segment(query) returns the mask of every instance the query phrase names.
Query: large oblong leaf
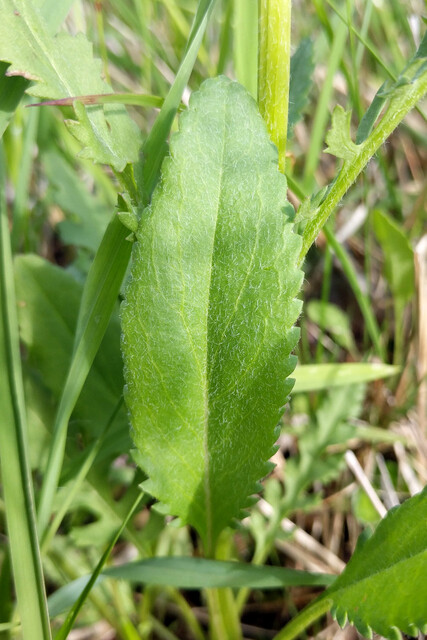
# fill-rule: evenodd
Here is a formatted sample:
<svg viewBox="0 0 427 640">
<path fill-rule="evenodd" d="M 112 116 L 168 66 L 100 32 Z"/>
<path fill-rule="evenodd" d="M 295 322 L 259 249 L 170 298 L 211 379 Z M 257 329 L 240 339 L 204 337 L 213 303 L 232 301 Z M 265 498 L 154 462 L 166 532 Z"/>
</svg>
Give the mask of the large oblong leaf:
<svg viewBox="0 0 427 640">
<path fill-rule="evenodd" d="M 198 529 L 208 555 L 212 553 L 220 531 L 249 504 L 248 497 L 257 491 L 257 481 L 268 473 L 280 410 L 293 384 L 286 379 L 296 365 L 291 354 L 299 334 L 293 326 L 301 306 L 295 299 L 303 276 L 296 266 L 301 239 L 293 234 L 286 194 L 286 180 L 277 169 L 277 151 L 268 139 L 266 128 L 253 100 L 243 87 L 224 78 L 205 81 L 199 93 L 193 94 L 188 111 L 181 117 L 179 133 L 171 139 L 170 155 L 163 164 L 162 178 L 141 221 L 134 250 L 132 275 L 122 313 L 127 405 L 142 466 L 150 478 L 150 492 L 178 516 Z"/>
</svg>

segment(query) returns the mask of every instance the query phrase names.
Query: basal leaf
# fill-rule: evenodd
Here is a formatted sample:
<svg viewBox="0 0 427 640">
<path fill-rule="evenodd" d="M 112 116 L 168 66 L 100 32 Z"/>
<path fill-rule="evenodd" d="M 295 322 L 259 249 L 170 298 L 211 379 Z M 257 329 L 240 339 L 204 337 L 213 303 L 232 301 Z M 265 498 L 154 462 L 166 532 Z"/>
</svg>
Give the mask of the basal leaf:
<svg viewBox="0 0 427 640">
<path fill-rule="evenodd" d="M 90 94 L 111 93 L 112 89 L 101 77 L 102 68 L 101 61 L 93 58 L 92 46 L 82 33 L 74 37 L 64 31 L 54 36 L 50 35 L 48 25 L 31 2 L 24 0 L 0 0 L 0 60 L 11 63 L 7 71 L 8 76 L 22 76 L 34 82 L 26 91 L 35 97 L 54 99 Z M 137 160 L 140 141 L 138 130 L 122 105 L 112 105 L 84 107 L 76 103 L 75 108 L 78 121 L 68 122 L 70 129 L 83 145 L 83 155 L 93 158 L 97 162 L 109 164 L 119 171 L 123 170 L 126 164 Z"/>
<path fill-rule="evenodd" d="M 388 638 L 399 638 L 399 630 L 412 636 L 417 634 L 417 628 L 426 633 L 427 627 L 427 487 L 423 492 L 408 500 L 400 506 L 390 511 L 380 523 L 371 538 L 360 543 L 345 570 L 325 595 L 333 601 L 332 614 L 342 625 L 348 620 L 365 636 L 372 637 L 372 631 Z"/>
<path fill-rule="evenodd" d="M 255 103 L 243 87 L 224 78 L 205 81 L 200 91 L 192 96 L 188 111 L 181 116 L 179 133 L 172 138 L 170 156 L 164 161 L 161 181 L 140 224 L 134 249 L 132 274 L 122 315 L 127 400 L 136 445 L 140 451 L 142 464 L 150 479 L 150 492 L 176 514 L 199 530 L 207 554 L 212 553 L 219 533 L 248 503 L 248 497 L 257 491 L 256 482 L 268 472 L 280 411 L 293 384 L 286 380 L 296 364 L 291 354 L 299 333 L 293 326 L 301 306 L 295 299 L 301 283 L 301 272 L 295 267 L 301 240 L 292 232 L 290 205 L 286 201 L 286 180 L 277 169 L 277 155 Z"/>
</svg>

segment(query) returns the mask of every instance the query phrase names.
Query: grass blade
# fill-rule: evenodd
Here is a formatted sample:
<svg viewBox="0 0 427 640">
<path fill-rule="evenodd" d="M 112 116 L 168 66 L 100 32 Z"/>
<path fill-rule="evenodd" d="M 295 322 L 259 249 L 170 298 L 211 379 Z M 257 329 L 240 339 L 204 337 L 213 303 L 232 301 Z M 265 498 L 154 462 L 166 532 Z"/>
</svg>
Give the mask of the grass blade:
<svg viewBox="0 0 427 640">
<path fill-rule="evenodd" d="M 119 290 L 129 261 L 132 245 L 127 239 L 128 232 L 115 214 L 107 229 L 88 275 L 81 304 L 75 339 L 73 356 L 57 412 L 53 432 L 53 437 L 48 459 L 46 474 L 43 480 L 38 509 L 38 525 L 40 537 L 44 534 L 50 515 L 53 498 L 55 494 L 64 454 L 68 422 L 105 332 L 112 312 L 116 303 Z"/>
<path fill-rule="evenodd" d="M 400 367 L 379 363 L 328 363 L 326 364 L 302 365 L 296 367 L 293 376 L 295 379 L 295 385 L 292 391 L 293 394 L 298 393 L 324 390 L 345 385 L 352 385 L 366 383 L 396 375 L 400 372 Z"/>
<path fill-rule="evenodd" d="M 143 153 L 145 160 L 142 171 L 143 197 L 143 205 L 148 204 L 159 174 L 162 161 L 166 152 L 166 141 L 179 106 L 182 94 L 191 74 L 206 28 L 209 17 L 216 0 L 200 0 L 194 23 L 190 34 L 188 47 L 173 84 L 164 102 L 163 106 L 143 147 Z"/>
<path fill-rule="evenodd" d="M 230 587 L 235 588 L 244 587 L 256 589 L 279 589 L 286 586 L 309 585 L 329 585 L 334 582 L 335 576 L 270 566 L 261 566 L 237 562 L 213 560 L 191 557 L 156 557 L 107 568 L 99 576 L 100 581 L 105 577 L 124 580 L 138 584 L 169 586 L 182 589 L 204 589 Z M 81 589 L 88 583 L 90 577 L 84 576 L 57 590 L 49 599 L 49 608 L 50 616 L 55 617 L 72 605 Z"/>
<path fill-rule="evenodd" d="M 26 435 L 26 412 L 23 388 L 19 343 L 19 336 L 13 276 L 12 260 L 7 215 L 4 194 L 4 182 L 2 174 L 0 187 L 1 191 L 0 202 L 0 296 L 1 304 L 0 327 L 0 361 L 4 363 L 0 370 L 0 381 L 2 416 L 2 425 L 0 429 L 0 456 L 10 550 L 15 584 L 24 637 L 36 640 L 46 640 L 51 638 L 41 561 L 35 523 L 34 503 L 31 476 L 29 468 Z M 4 168 L 4 162 L 1 157 L 0 163 Z"/>
</svg>

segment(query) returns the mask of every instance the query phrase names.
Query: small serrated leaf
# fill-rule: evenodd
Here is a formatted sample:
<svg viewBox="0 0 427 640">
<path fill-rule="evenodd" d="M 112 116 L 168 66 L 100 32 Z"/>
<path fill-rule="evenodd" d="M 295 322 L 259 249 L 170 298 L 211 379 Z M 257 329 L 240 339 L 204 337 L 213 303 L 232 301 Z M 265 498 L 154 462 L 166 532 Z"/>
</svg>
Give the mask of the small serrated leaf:
<svg viewBox="0 0 427 640">
<path fill-rule="evenodd" d="M 188 111 L 180 117 L 180 131 L 171 140 L 170 156 L 164 161 L 161 181 L 153 195 L 152 204 L 141 219 L 134 251 L 132 274 L 122 312 L 123 342 L 127 385 L 126 394 L 135 442 L 140 450 L 142 465 L 150 477 L 153 495 L 171 506 L 171 512 L 194 526 L 201 536 L 207 553 L 211 553 L 220 532 L 239 512 L 256 488 L 256 482 L 272 468 L 267 462 L 277 434 L 278 412 L 293 385 L 287 378 L 296 364 L 290 354 L 297 341 L 298 329 L 292 328 L 301 308 L 296 298 L 303 274 L 296 268 L 300 238 L 293 233 L 293 225 L 286 214 L 286 179 L 278 172 L 277 155 L 255 103 L 243 87 L 224 78 L 207 80 L 191 98 Z"/>
<path fill-rule="evenodd" d="M 351 111 L 345 111 L 340 105 L 336 105 L 332 114 L 332 128 L 327 132 L 326 141 L 328 146 L 325 150 L 325 152 L 348 161 L 352 161 L 360 152 L 360 146 L 356 145 L 352 140 L 350 131 L 351 119 Z"/>
<path fill-rule="evenodd" d="M 32 2 L 21 0 L 0 0 L 0 60 L 11 63 L 6 74 L 12 76 L 18 75 L 34 81 L 26 91 L 31 95 L 44 98 L 57 99 L 82 95 L 111 93 L 112 89 L 101 77 L 102 69 L 101 61 L 94 58 L 91 44 L 82 33 L 74 37 L 64 31 L 55 36 L 51 36 L 47 25 Z M 84 146 L 83 155 L 99 162 L 109 164 L 119 171 L 123 170 L 126 164 L 137 160 L 140 143 L 140 136 L 137 126 L 130 118 L 122 105 L 112 105 L 84 107 L 76 104 L 75 109 L 79 122 L 71 122 L 69 127 Z"/>
<path fill-rule="evenodd" d="M 415 628 L 422 628 L 427 618 L 427 583 L 425 577 L 427 573 L 427 486 L 421 493 L 411 498 L 401 505 L 391 510 L 380 523 L 372 536 L 358 545 L 348 565 L 333 585 L 324 595 L 333 602 L 332 610 L 340 623 L 347 617 L 364 636 L 370 629 L 387 638 L 395 640 L 397 630 L 410 635 Z"/>
</svg>

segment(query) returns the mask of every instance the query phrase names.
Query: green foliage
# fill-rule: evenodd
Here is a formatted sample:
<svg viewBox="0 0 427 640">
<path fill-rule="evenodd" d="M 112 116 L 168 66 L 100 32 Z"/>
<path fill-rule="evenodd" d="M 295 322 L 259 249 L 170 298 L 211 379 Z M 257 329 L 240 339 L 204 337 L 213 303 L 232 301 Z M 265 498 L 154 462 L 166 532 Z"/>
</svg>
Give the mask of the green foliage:
<svg viewBox="0 0 427 640">
<path fill-rule="evenodd" d="M 82 34 L 73 37 L 64 32 L 51 37 L 47 24 L 32 3 L 24 0 L 0 0 L 0 59 L 11 63 L 7 71 L 7 75 L 18 75 L 35 82 L 26 90 L 32 95 L 42 98 L 56 99 L 96 93 L 111 93 L 112 89 L 101 77 L 101 62 L 93 59 L 92 46 Z M 109 164 L 119 171 L 123 170 L 126 164 L 137 160 L 140 143 L 139 133 L 134 123 L 128 116 L 124 107 L 117 105 L 96 106 L 85 108 L 76 101 L 75 110 L 78 121 L 68 121 L 68 127 L 83 146 L 82 155 L 98 162 Z"/>
<path fill-rule="evenodd" d="M 73 342 L 83 287 L 68 273 L 37 256 L 27 255 L 15 258 L 15 278 L 17 295 L 20 336 L 27 352 L 27 373 L 29 374 L 33 368 L 37 370 L 39 378 L 39 388 L 37 393 L 41 393 L 40 381 L 49 390 L 57 401 L 60 397 L 65 382 L 73 348 Z M 99 434 L 100 430 L 109 418 L 120 395 L 123 384 L 119 346 L 120 329 L 116 312 L 111 322 L 74 411 L 74 420 L 71 433 L 78 432 L 87 442 Z M 110 456 L 119 453 L 127 443 L 127 428 L 125 412 L 122 411 L 114 436 L 110 438 Z"/>
<path fill-rule="evenodd" d="M 427 563 L 427 488 L 421 493 L 408 500 L 402 505 L 390 511 L 369 539 L 361 537 L 355 552 L 344 571 L 324 596 L 333 599 L 332 613 L 342 626 L 348 621 L 355 625 L 361 634 L 372 639 L 372 631 L 388 638 L 400 638 L 400 631 L 412 636 L 417 635 L 418 629 L 423 633 L 427 633 L 427 583 L 425 579 Z"/>
<path fill-rule="evenodd" d="M 319 500 L 321 496 L 318 492 L 313 496 L 308 496 L 305 492 L 316 482 L 321 482 L 325 485 L 340 474 L 343 468 L 344 462 L 343 453 L 331 455 L 328 451 L 328 447 L 333 444 L 344 444 L 356 435 L 356 429 L 348 423 L 349 419 L 358 417 L 361 411 L 365 391 L 363 385 L 351 385 L 335 389 L 325 396 L 318 409 L 305 427 L 298 431 L 298 454 L 289 459 L 286 466 L 285 494 L 283 499 L 282 509 L 287 513 L 298 508 L 302 508 Z"/>
<path fill-rule="evenodd" d="M 387 281 L 393 293 L 394 299 L 399 301 L 403 305 L 409 302 L 412 298 L 415 292 L 414 253 L 411 245 L 404 230 L 388 215 L 384 212 L 377 209 L 373 213 L 373 225 L 375 233 L 383 251 L 384 257 L 384 270 Z"/>
<path fill-rule="evenodd" d="M 396 375 L 400 372 L 400 367 L 379 363 L 328 363 L 319 365 L 311 364 L 297 366 L 293 374 L 295 381 L 293 393 L 324 390 L 345 385 L 359 384 L 366 383 Z"/>
<path fill-rule="evenodd" d="M 346 111 L 338 104 L 334 110 L 332 116 L 332 125 L 326 137 L 327 146 L 325 152 L 351 162 L 358 155 L 358 149 L 356 144 L 352 141 L 350 132 L 351 118 L 351 111 Z"/>
<path fill-rule="evenodd" d="M 309 38 L 305 38 L 301 42 L 291 58 L 290 69 L 289 103 L 288 120 L 288 137 L 290 136 L 295 125 L 302 117 L 303 113 L 308 101 L 308 94 L 312 85 L 312 77 L 314 69 L 313 52 L 313 43 Z"/>
<path fill-rule="evenodd" d="M 301 305 L 294 300 L 301 282 L 301 273 L 294 267 L 300 239 L 292 233 L 291 208 L 286 203 L 286 182 L 277 169 L 277 157 L 252 99 L 241 86 L 222 78 L 206 82 L 198 93 L 193 95 L 188 112 L 181 117 L 179 134 L 171 140 L 171 155 L 164 163 L 161 181 L 148 212 L 142 217 L 133 257 L 132 278 L 128 287 L 122 317 L 127 402 L 135 439 L 144 467 L 150 478 L 149 490 L 175 514 L 196 527 L 209 554 L 213 552 L 219 532 L 248 504 L 248 497 L 257 491 L 257 481 L 268 473 L 279 413 L 292 386 L 286 379 L 295 366 L 291 353 L 299 333 L 293 327 Z"/>
<path fill-rule="evenodd" d="M 258 566 L 235 562 L 214 561 L 208 559 L 188 557 L 160 557 L 129 563 L 104 569 L 100 575 L 100 582 L 104 578 L 111 578 L 125 580 L 138 584 L 173 586 L 184 589 L 194 589 L 228 587 L 249 587 L 255 589 L 275 589 L 287 586 L 318 585 L 327 585 L 333 583 L 335 577 L 324 574 L 318 574 L 269 566 Z M 82 588 L 87 584 L 89 577 L 84 576 L 57 590 L 48 600 L 50 617 L 55 617 L 70 607 L 75 601 Z"/>
<path fill-rule="evenodd" d="M 350 320 L 346 314 L 336 305 L 330 303 L 326 303 L 316 300 L 311 300 L 306 306 L 306 312 L 308 317 L 319 326 L 320 329 L 328 331 L 336 343 L 351 353 L 355 354 L 355 345 L 351 327 Z"/>
</svg>

